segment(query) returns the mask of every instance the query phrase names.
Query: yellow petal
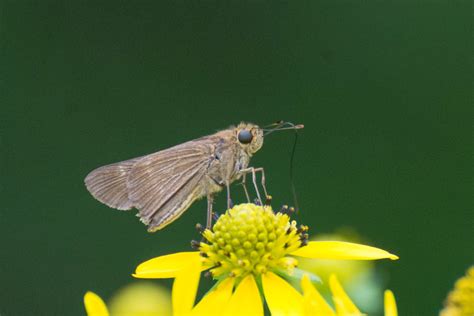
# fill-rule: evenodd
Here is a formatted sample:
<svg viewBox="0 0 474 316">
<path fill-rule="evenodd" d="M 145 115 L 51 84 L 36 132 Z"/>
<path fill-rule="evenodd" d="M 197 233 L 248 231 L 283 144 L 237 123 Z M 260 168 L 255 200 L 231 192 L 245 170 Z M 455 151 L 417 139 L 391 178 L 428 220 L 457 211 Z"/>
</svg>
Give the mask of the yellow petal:
<svg viewBox="0 0 474 316">
<path fill-rule="evenodd" d="M 386 290 L 384 294 L 384 315 L 387 316 L 396 316 L 398 315 L 396 302 L 395 299 L 393 292 L 389 290 Z"/>
<path fill-rule="evenodd" d="M 318 259 L 328 259 L 351 260 L 372 260 L 388 258 L 392 260 L 397 260 L 398 256 L 392 254 L 384 250 L 377 248 L 364 245 L 346 242 L 334 241 L 311 241 L 305 246 L 300 248 L 292 253 L 292 255 L 303 257 Z"/>
<path fill-rule="evenodd" d="M 303 314 L 303 296 L 298 292 L 288 283 L 280 277 L 270 271 L 262 276 L 263 289 L 266 301 L 271 312 L 272 316 L 288 316 L 292 315 L 299 316 Z"/>
<path fill-rule="evenodd" d="M 230 300 L 223 315 L 228 316 L 240 316 L 244 315 L 255 316 L 264 316 L 263 306 L 258 288 L 253 275 L 249 275 L 243 279 L 230 299 Z M 209 316 L 213 316 L 210 313 Z"/>
<path fill-rule="evenodd" d="M 218 315 L 221 313 L 223 306 L 227 306 L 228 301 L 231 297 L 234 284 L 234 278 L 227 278 L 219 284 L 218 283 L 217 287 L 210 292 L 204 297 L 201 300 L 194 308 L 192 314 L 194 316 L 201 316 Z"/>
<path fill-rule="evenodd" d="M 171 254 L 158 257 L 151 259 L 140 264 L 136 269 L 135 274 L 132 275 L 136 278 L 171 278 L 176 277 L 179 272 L 184 269 L 188 267 L 191 263 L 196 264 L 196 258 L 200 258 L 199 252 L 181 252 L 179 253 Z M 197 264 L 201 266 L 200 260 Z"/>
<path fill-rule="evenodd" d="M 89 291 L 85 294 L 84 299 L 84 303 L 87 315 L 90 316 L 109 316 L 109 313 L 107 308 L 103 300 L 96 294 L 90 291 Z"/>
<path fill-rule="evenodd" d="M 328 316 L 334 316 L 336 315 L 330 306 L 312 284 L 309 277 L 305 274 L 301 281 L 301 285 L 304 293 L 303 300 L 303 304 L 305 315 L 309 316 L 313 315 Z"/>
<path fill-rule="evenodd" d="M 173 315 L 178 316 L 189 315 L 194 304 L 199 282 L 201 270 L 201 260 L 199 255 L 197 256 L 188 257 L 189 263 L 186 267 L 179 271 L 174 280 L 172 290 L 172 295 Z"/>
<path fill-rule="evenodd" d="M 334 274 L 329 277 L 329 283 L 337 313 L 339 315 L 352 315 L 350 316 L 363 315 L 351 300 L 344 290 Z"/>
</svg>

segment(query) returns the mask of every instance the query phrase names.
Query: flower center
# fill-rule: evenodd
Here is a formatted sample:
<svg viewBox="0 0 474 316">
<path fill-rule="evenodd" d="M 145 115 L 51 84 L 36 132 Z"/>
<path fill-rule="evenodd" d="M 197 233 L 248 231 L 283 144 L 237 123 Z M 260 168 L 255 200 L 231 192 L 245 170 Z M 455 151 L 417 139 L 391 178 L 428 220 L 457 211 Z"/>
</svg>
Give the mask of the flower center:
<svg viewBox="0 0 474 316">
<path fill-rule="evenodd" d="M 440 315 L 444 316 L 453 315 L 473 315 L 474 309 L 474 302 L 473 298 L 474 288 L 474 266 L 471 266 L 466 273 L 467 274 L 456 281 L 454 289 L 449 293 L 447 298 L 445 302 L 445 308 L 441 311 Z"/>
<path fill-rule="evenodd" d="M 296 259 L 286 256 L 300 247 L 306 244 L 308 226 L 297 227 L 296 221 L 290 221 L 290 217 L 285 213 L 285 209 L 275 214 L 270 206 L 263 206 L 247 203 L 234 206 L 218 219 L 211 230 L 206 230 L 202 233 L 205 240 L 199 244 L 199 249 L 205 259 L 205 264 L 212 268 L 210 272 L 214 278 L 227 277 L 243 277 L 251 273 L 258 275 L 270 271 L 286 270 L 289 274 L 297 264 Z"/>
</svg>

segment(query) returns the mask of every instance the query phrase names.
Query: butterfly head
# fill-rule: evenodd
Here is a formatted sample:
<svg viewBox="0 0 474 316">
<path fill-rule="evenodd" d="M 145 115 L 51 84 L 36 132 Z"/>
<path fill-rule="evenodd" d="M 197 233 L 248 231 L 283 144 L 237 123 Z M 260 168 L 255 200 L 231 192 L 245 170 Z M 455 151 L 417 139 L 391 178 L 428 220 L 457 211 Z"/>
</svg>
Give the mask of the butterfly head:
<svg viewBox="0 0 474 316">
<path fill-rule="evenodd" d="M 235 129 L 237 141 L 242 148 L 251 155 L 258 151 L 262 147 L 263 143 L 263 130 L 258 126 L 254 124 L 250 123 L 240 123 Z"/>
</svg>

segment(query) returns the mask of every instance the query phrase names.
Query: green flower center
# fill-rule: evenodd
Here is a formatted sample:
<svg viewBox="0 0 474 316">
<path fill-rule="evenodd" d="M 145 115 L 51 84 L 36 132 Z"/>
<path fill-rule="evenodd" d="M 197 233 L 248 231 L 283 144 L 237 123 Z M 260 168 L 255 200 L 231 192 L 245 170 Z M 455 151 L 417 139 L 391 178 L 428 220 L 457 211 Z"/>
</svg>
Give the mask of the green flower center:
<svg viewBox="0 0 474 316">
<path fill-rule="evenodd" d="M 202 233 L 205 240 L 199 244 L 199 249 L 205 259 L 205 264 L 211 267 L 210 272 L 214 278 L 227 277 L 243 277 L 251 273 L 257 276 L 268 271 L 279 271 L 284 270 L 290 273 L 297 264 L 296 259 L 286 256 L 302 246 L 306 244 L 308 227 L 304 226 L 297 227 L 296 221 L 290 221 L 290 217 L 285 212 L 279 212 L 275 214 L 270 206 L 261 206 L 248 203 L 234 206 L 218 219 L 211 230 L 206 230 Z"/>
</svg>

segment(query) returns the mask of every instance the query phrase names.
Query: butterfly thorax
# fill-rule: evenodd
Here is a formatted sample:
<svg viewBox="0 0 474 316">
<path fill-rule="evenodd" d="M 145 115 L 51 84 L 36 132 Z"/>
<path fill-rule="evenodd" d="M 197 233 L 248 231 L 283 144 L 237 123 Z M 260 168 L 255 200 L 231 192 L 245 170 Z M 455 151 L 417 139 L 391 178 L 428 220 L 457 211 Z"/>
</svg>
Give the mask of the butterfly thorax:
<svg viewBox="0 0 474 316">
<path fill-rule="evenodd" d="M 241 177 L 240 170 L 247 168 L 250 160 L 250 155 L 243 147 L 239 145 L 235 138 L 235 134 L 229 130 L 225 130 L 211 136 L 213 137 L 220 138 L 214 140 L 215 146 L 213 152 L 213 156 L 209 164 L 207 171 L 207 176 L 209 180 L 209 185 L 206 189 L 206 194 L 214 193 L 220 191 L 225 187 Z"/>
</svg>

